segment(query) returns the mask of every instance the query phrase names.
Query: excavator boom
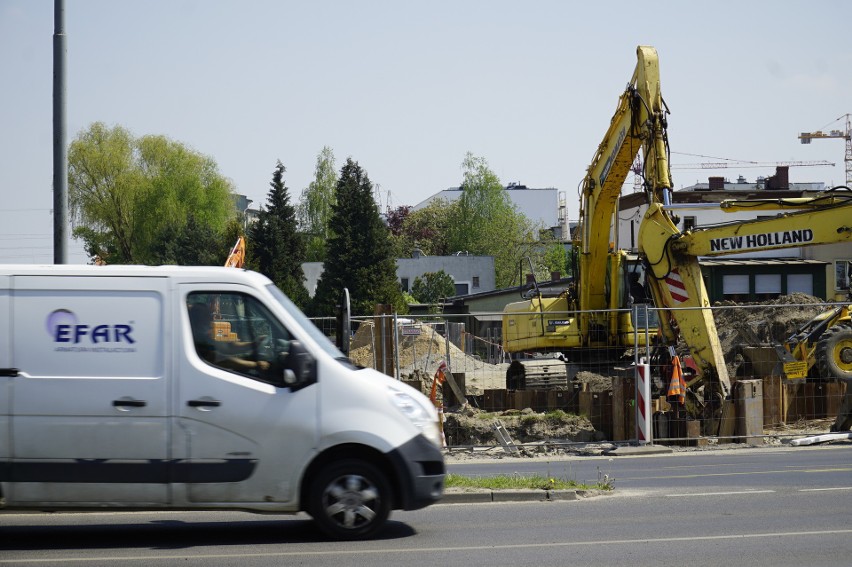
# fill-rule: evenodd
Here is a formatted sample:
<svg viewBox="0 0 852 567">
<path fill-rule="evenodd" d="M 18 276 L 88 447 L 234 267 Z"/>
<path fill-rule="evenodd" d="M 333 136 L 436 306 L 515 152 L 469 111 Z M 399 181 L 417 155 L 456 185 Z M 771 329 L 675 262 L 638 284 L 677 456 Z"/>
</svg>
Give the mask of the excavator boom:
<svg viewBox="0 0 852 567">
<path fill-rule="evenodd" d="M 591 162 L 582 186 L 579 235 L 574 241 L 580 252 L 579 281 L 578 288 L 580 310 L 602 310 L 614 307 L 607 294 L 604 279 L 600 276 L 605 273 L 609 255 L 614 252 L 611 246 L 613 229 L 617 220 L 616 216 L 621 189 L 637 155 L 643 151 L 646 190 L 656 194 L 662 194 L 670 189 L 667 148 L 665 108 L 660 89 L 659 63 L 656 50 L 649 46 L 638 46 L 637 51 L 637 64 L 630 81 L 619 99 L 618 105 L 609 127 Z"/>
</svg>

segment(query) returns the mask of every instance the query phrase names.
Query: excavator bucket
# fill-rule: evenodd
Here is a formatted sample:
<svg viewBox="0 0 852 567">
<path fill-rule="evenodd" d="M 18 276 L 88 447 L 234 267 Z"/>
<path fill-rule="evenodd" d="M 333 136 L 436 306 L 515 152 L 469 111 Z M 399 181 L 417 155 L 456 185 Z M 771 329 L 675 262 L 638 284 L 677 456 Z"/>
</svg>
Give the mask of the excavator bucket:
<svg viewBox="0 0 852 567">
<path fill-rule="evenodd" d="M 797 360 L 785 349 L 779 345 L 751 345 L 742 347 L 743 358 L 747 361 L 747 366 L 741 373 L 746 375 L 758 377 L 771 376 L 780 376 L 791 381 L 802 381 L 808 376 L 808 362 Z"/>
</svg>

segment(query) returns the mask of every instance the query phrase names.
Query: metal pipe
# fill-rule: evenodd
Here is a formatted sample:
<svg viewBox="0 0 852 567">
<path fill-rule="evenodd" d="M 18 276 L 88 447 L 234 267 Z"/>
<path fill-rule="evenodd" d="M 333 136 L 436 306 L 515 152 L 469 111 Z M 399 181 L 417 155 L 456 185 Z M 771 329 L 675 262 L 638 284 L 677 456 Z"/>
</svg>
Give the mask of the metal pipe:
<svg viewBox="0 0 852 567">
<path fill-rule="evenodd" d="M 54 11 L 55 29 L 53 37 L 53 189 L 54 264 L 68 264 L 68 205 L 66 123 L 66 66 L 67 50 L 64 17 L 65 11 L 64 0 L 54 0 Z"/>
</svg>

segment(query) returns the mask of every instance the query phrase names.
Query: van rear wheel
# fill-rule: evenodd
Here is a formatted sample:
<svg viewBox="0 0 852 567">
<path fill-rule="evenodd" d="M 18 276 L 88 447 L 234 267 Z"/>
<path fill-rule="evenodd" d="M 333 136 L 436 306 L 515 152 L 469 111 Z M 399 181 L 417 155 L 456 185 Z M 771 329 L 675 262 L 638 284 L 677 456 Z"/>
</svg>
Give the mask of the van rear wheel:
<svg viewBox="0 0 852 567">
<path fill-rule="evenodd" d="M 348 459 L 330 465 L 321 471 L 311 484 L 309 498 L 309 512 L 320 528 L 329 535 L 337 539 L 366 539 L 372 537 L 382 528 L 390 514 L 391 504 L 391 492 L 390 485 L 385 476 L 378 468 L 368 462 L 356 459 Z"/>
</svg>

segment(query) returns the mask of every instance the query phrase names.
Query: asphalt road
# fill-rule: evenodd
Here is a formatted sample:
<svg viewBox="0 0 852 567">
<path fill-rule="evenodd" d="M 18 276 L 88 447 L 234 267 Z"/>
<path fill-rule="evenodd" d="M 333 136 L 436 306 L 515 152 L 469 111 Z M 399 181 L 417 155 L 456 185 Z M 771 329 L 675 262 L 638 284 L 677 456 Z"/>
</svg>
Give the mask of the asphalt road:
<svg viewBox="0 0 852 567">
<path fill-rule="evenodd" d="M 596 483 L 601 476 L 607 475 L 619 490 L 653 489 L 675 494 L 725 490 L 731 487 L 742 489 L 772 489 L 779 490 L 806 489 L 810 487 L 852 485 L 852 442 L 840 445 L 764 448 L 740 448 L 632 457 L 574 457 L 550 460 L 544 459 L 482 459 L 471 462 L 448 462 L 448 472 L 471 476 L 481 476 L 511 474 L 534 474 L 591 484 Z"/>
<path fill-rule="evenodd" d="M 444 504 L 413 512 L 396 512 L 381 538 L 366 542 L 326 542 L 305 516 L 273 517 L 234 513 L 128 513 L 0 515 L 0 565 L 108 565 L 123 566 L 202 565 L 206 567 L 278 565 L 454 565 L 495 567 L 505 565 L 662 566 L 671 565 L 830 566 L 849 565 L 852 548 L 852 446 L 788 451 L 760 450 L 602 460 L 615 471 L 615 494 L 567 502 Z M 489 474 L 509 463 L 452 465 L 452 469 L 482 467 Z M 592 462 L 570 463 L 580 472 Z M 526 463 L 530 466 L 555 466 L 547 463 Z"/>
</svg>

